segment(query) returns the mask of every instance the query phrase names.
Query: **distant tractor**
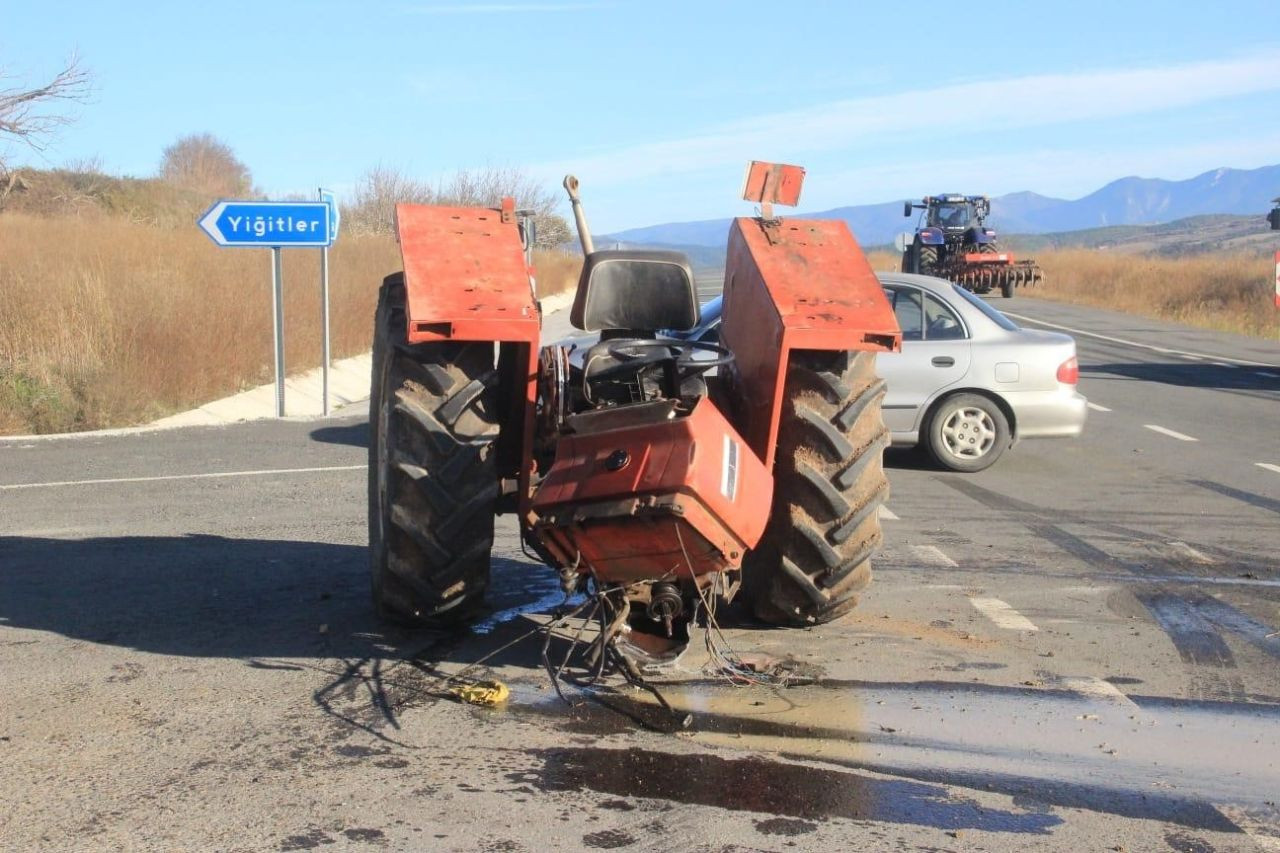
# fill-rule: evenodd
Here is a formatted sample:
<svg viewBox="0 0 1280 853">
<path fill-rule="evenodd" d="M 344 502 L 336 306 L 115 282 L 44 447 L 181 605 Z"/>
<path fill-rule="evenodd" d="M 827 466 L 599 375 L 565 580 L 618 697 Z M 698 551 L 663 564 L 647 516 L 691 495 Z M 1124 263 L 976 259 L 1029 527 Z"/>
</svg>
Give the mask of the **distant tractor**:
<svg viewBox="0 0 1280 853">
<path fill-rule="evenodd" d="M 1268 220 L 1271 230 L 1280 230 L 1280 198 L 1277 198 L 1272 200 L 1276 206 L 1271 210 L 1268 216 Z"/>
<path fill-rule="evenodd" d="M 1019 261 L 997 246 L 995 230 L 986 227 L 985 220 L 990 213 L 990 199 L 986 196 L 945 195 L 925 197 L 921 203 L 904 202 L 904 216 L 909 217 L 915 209 L 923 210 L 924 214 L 911 240 L 903 249 L 902 271 L 946 278 L 975 293 L 982 294 L 998 288 L 1006 299 L 1013 296 L 1015 287 L 1038 283 L 1045 277 L 1041 268 L 1032 260 Z"/>
</svg>

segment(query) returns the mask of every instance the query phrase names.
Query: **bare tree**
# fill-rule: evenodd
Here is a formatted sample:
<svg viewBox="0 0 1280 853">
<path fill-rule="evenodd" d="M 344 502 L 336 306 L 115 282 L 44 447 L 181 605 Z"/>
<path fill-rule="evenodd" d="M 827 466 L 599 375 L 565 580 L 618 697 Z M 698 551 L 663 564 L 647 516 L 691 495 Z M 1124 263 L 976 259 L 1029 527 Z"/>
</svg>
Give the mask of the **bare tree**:
<svg viewBox="0 0 1280 853">
<path fill-rule="evenodd" d="M 73 120 L 71 104 L 85 101 L 91 94 L 91 74 L 81 66 L 77 57 L 73 56 L 59 72 L 44 85 L 31 88 L 23 86 L 0 88 L 0 143 L 16 140 L 37 151 L 45 150 L 58 129 Z M 0 199 L 13 189 L 18 178 L 17 173 L 9 174 L 3 155 L 4 151 L 0 147 Z M 5 80 L 4 75 L 0 73 L 0 81 Z"/>
<path fill-rule="evenodd" d="M 69 102 L 82 102 L 91 94 L 91 76 L 81 66 L 77 57 L 73 56 L 62 70 L 44 85 L 33 88 L 20 87 L 0 89 L 0 132 L 5 138 L 20 141 L 37 150 L 44 149 L 58 128 L 69 123 L 73 118 L 67 108 Z"/>
<path fill-rule="evenodd" d="M 166 183 L 211 195 L 236 195 L 249 193 L 253 190 L 250 171 L 235 155 L 230 147 L 209 133 L 187 135 L 180 138 L 164 150 L 159 175 Z"/>
<path fill-rule="evenodd" d="M 390 167 L 379 165 L 369 170 L 363 175 L 352 194 L 350 203 L 343 206 L 343 217 L 350 230 L 371 233 L 390 233 L 394 226 L 394 208 L 397 203 L 438 204 L 436 191 L 428 184 L 409 177 Z"/>
<path fill-rule="evenodd" d="M 390 233 L 394 223 L 394 206 L 399 203 L 434 204 L 438 205 L 496 207 L 504 196 L 514 197 L 519 207 L 534 210 L 538 231 L 537 246 L 554 247 L 573 238 L 567 224 L 555 211 L 559 197 L 516 167 L 491 167 L 477 171 L 461 170 L 435 186 L 410 177 L 394 169 L 380 165 L 368 171 L 356 187 L 350 205 L 344 206 L 344 217 L 354 230 L 378 233 Z"/>
</svg>

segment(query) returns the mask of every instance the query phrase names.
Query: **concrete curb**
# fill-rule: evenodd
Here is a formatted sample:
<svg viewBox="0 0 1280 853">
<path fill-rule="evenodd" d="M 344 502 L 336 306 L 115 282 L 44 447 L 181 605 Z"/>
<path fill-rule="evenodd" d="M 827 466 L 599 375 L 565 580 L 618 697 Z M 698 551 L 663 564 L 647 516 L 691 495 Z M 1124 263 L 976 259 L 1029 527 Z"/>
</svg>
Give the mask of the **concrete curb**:
<svg viewBox="0 0 1280 853">
<path fill-rule="evenodd" d="M 12 436 L 0 436 L 0 443 L 64 439 L 81 439 L 127 435 L 192 426 L 217 426 L 248 421 L 275 418 L 275 386 L 273 382 L 141 426 L 68 433 Z M 330 392 L 331 416 L 344 413 L 343 408 L 368 400 L 372 367 L 371 352 L 333 362 L 330 371 Z M 286 420 L 322 420 L 322 370 L 318 367 L 285 379 Z M 573 302 L 573 291 L 548 296 L 541 300 L 544 317 L 561 312 Z"/>
</svg>

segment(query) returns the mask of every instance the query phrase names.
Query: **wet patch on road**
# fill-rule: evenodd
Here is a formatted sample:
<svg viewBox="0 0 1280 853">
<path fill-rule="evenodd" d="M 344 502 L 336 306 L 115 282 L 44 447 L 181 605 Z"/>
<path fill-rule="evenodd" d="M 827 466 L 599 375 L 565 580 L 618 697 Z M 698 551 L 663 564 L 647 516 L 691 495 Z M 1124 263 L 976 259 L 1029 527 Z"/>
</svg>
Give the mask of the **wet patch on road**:
<svg viewBox="0 0 1280 853">
<path fill-rule="evenodd" d="M 603 830 L 582 835 L 582 841 L 585 847 L 596 849 L 617 849 L 634 845 L 637 841 L 633 836 L 622 830 Z"/>
<path fill-rule="evenodd" d="M 307 832 L 288 836 L 280 842 L 279 851 L 292 851 L 314 849 L 323 845 L 334 844 L 337 840 L 317 828 L 311 828 Z"/>
<path fill-rule="evenodd" d="M 1215 853 L 1216 849 L 1205 840 L 1183 833 L 1169 833 L 1164 836 L 1164 840 L 1171 850 L 1177 853 Z"/>
<path fill-rule="evenodd" d="M 818 824 L 810 821 L 788 818 L 771 818 L 755 821 L 754 825 L 757 831 L 765 835 L 774 835 L 790 837 L 794 837 L 814 832 L 818 829 Z"/>
<path fill-rule="evenodd" d="M 371 828 L 350 828 L 343 830 L 343 835 L 350 840 L 360 842 L 377 844 L 381 845 L 386 843 L 385 835 L 383 831 Z"/>
<path fill-rule="evenodd" d="M 709 754 L 673 754 L 640 749 L 558 748 L 526 751 L 543 763 L 533 771 L 509 774 L 510 779 L 547 791 L 593 791 L 612 795 L 664 800 L 685 805 L 694 804 L 809 821 L 837 818 L 907 824 L 953 830 L 964 829 L 1042 835 L 1063 821 L 1058 817 L 1038 812 L 1018 812 L 985 807 L 970 799 L 956 797 L 943 787 L 754 757 L 726 758 Z"/>
</svg>

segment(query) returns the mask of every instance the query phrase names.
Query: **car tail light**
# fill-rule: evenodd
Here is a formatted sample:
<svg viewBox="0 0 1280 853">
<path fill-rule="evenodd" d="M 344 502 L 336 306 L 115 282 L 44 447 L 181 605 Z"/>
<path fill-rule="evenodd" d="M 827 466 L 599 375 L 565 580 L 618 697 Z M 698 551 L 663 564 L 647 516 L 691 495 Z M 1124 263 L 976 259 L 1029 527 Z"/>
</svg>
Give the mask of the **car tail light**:
<svg viewBox="0 0 1280 853">
<path fill-rule="evenodd" d="M 1078 384 L 1079 376 L 1079 370 L 1078 361 L 1076 356 L 1072 356 L 1058 367 L 1056 375 L 1057 381 L 1064 384 L 1073 385 Z"/>
</svg>

